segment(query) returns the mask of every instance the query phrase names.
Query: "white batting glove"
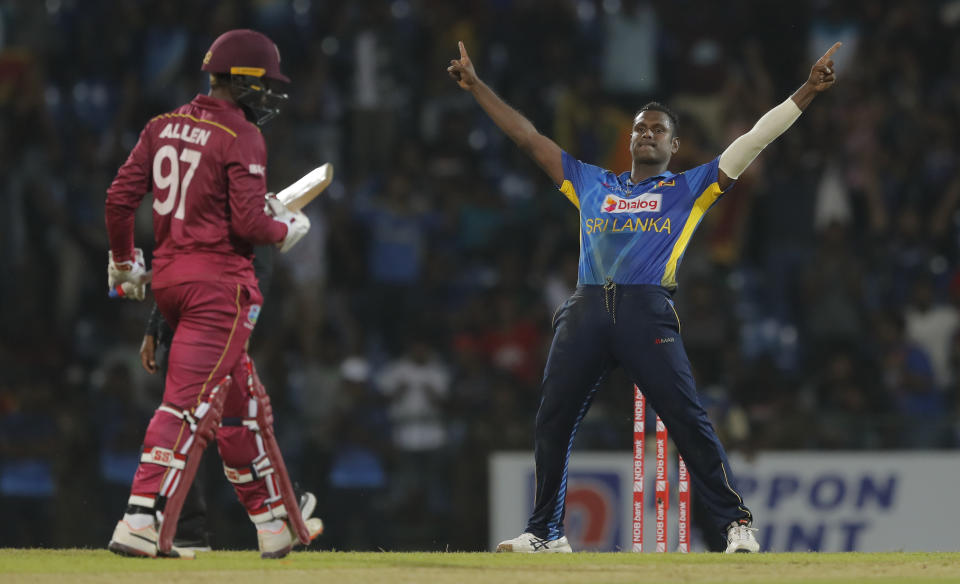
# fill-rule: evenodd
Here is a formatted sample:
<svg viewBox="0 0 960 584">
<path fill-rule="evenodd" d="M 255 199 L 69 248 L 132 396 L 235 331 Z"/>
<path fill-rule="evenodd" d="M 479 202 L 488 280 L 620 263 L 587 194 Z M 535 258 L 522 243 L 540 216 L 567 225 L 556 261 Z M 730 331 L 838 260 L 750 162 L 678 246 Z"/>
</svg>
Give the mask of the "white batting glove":
<svg viewBox="0 0 960 584">
<path fill-rule="evenodd" d="M 139 284 L 146 272 L 142 249 L 134 248 L 134 259 L 120 262 L 114 262 L 112 251 L 108 251 L 108 286 L 112 289 L 125 282 L 131 282 Z"/>
<path fill-rule="evenodd" d="M 146 283 L 138 284 L 130 282 L 125 282 L 118 285 L 114 288 L 110 290 L 109 295 L 112 298 L 126 298 L 139 301 L 144 300 L 146 293 Z"/>
<path fill-rule="evenodd" d="M 121 262 L 114 262 L 112 251 L 108 251 L 108 285 L 111 297 L 124 297 L 142 301 L 145 296 L 145 288 L 150 279 L 150 274 L 146 272 L 142 249 L 134 248 L 134 259 Z"/>
<path fill-rule="evenodd" d="M 277 199 L 273 193 L 268 193 L 266 197 L 266 213 L 276 221 L 283 223 L 287 226 L 287 234 L 283 241 L 277 244 L 281 253 L 285 253 L 307 234 L 310 228 L 310 222 L 306 215 L 299 211 L 293 212 L 288 209 Z"/>
</svg>

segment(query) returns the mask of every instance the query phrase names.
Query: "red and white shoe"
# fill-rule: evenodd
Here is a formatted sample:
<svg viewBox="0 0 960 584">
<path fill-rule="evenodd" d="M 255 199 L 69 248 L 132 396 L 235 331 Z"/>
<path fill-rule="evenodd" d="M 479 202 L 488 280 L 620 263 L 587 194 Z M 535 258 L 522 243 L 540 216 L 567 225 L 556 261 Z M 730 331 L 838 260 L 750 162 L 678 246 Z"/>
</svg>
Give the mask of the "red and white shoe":
<svg viewBox="0 0 960 584">
<path fill-rule="evenodd" d="M 282 520 L 279 528 L 271 529 L 265 525 L 257 527 L 258 544 L 262 559 L 276 559 L 285 557 L 295 547 L 301 544 L 294 532 L 290 528 L 286 520 Z M 304 492 L 300 497 L 299 503 L 301 515 L 309 531 L 311 542 L 323 533 L 324 525 L 322 519 L 311 516 L 316 506 L 316 498 L 311 492 Z"/>
</svg>

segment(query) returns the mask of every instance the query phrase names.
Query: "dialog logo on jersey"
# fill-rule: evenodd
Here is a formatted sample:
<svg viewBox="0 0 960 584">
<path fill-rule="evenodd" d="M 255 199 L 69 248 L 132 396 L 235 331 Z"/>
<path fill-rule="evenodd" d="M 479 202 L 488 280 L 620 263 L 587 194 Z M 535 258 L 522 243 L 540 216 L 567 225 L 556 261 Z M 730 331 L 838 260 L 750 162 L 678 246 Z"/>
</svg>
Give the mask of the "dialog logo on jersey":
<svg viewBox="0 0 960 584">
<path fill-rule="evenodd" d="M 656 212 L 660 210 L 662 202 L 662 193 L 656 193 L 648 192 L 633 198 L 627 199 L 611 194 L 606 196 L 602 205 L 603 212 L 608 213 L 626 213 L 649 212 Z"/>
</svg>

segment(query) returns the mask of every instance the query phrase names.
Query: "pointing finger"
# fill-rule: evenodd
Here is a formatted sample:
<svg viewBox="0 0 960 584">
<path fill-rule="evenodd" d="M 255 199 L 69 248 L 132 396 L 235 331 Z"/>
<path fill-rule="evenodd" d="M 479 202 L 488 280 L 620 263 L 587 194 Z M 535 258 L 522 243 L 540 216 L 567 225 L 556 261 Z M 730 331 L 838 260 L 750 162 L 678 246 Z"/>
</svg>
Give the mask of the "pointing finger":
<svg viewBox="0 0 960 584">
<path fill-rule="evenodd" d="M 461 59 L 465 59 L 468 58 L 467 52 L 463 42 L 459 40 L 458 44 L 461 57 Z"/>
<path fill-rule="evenodd" d="M 827 51 L 820 60 L 821 62 L 827 60 L 842 46 L 842 42 L 836 42 L 831 48 L 827 50 Z"/>
</svg>

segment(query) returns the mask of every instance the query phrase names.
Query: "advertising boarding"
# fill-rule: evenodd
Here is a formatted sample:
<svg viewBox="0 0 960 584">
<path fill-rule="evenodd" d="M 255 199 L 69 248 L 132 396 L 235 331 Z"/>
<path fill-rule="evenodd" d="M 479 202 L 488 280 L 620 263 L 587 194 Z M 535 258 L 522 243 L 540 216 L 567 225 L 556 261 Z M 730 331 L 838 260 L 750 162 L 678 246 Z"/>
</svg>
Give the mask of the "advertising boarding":
<svg viewBox="0 0 960 584">
<path fill-rule="evenodd" d="M 956 485 L 960 484 L 960 454 L 951 452 L 899 451 L 895 452 L 768 452 L 749 457 L 730 456 L 738 481 L 738 489 L 756 517 L 757 537 L 763 551 L 960 551 L 956 530 L 960 522 L 960 507 L 954 504 Z M 618 551 L 631 549 L 633 456 L 629 453 L 578 452 L 570 459 L 565 530 L 575 551 Z M 490 456 L 490 546 L 522 533 L 533 503 L 535 481 L 532 452 L 508 452 Z M 653 457 L 647 456 L 644 549 L 654 550 Z M 677 548 L 676 455 L 669 457 L 669 492 L 668 551 Z M 700 530 L 706 517 L 693 517 L 693 551 L 704 551 Z M 694 504 L 694 513 L 706 513 Z"/>
</svg>

